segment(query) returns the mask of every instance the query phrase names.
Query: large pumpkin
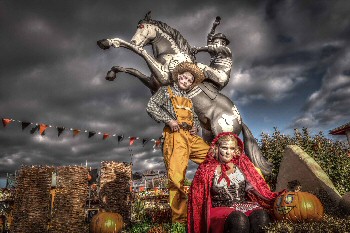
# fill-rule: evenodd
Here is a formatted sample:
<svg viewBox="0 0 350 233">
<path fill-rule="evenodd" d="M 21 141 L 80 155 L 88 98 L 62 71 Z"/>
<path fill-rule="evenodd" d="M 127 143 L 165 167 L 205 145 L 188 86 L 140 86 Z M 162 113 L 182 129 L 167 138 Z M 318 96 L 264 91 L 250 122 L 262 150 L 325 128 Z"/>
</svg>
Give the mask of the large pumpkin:
<svg viewBox="0 0 350 233">
<path fill-rule="evenodd" d="M 309 221 L 319 221 L 323 218 L 324 210 L 323 206 L 319 199 L 311 193 L 298 191 L 299 192 L 288 192 L 284 193 L 278 197 L 275 201 L 274 206 L 274 214 L 278 220 L 285 219 L 290 220 L 294 222 L 298 222 L 302 220 Z"/>
<path fill-rule="evenodd" d="M 90 223 L 90 233 L 116 233 L 120 232 L 123 226 L 123 220 L 121 215 L 117 213 L 105 212 L 99 212 L 98 214 L 94 215 Z"/>
</svg>

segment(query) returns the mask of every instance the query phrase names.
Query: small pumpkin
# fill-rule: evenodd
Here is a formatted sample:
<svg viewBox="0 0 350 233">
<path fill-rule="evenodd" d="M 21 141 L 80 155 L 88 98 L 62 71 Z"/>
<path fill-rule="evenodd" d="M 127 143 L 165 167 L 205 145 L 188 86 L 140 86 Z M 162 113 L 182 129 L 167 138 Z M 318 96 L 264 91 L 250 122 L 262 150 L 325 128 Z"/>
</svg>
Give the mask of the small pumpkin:
<svg viewBox="0 0 350 233">
<path fill-rule="evenodd" d="M 121 215 L 117 213 L 107 212 L 99 212 L 98 214 L 94 215 L 90 223 L 90 232 L 93 233 L 116 233 L 120 232 L 123 226 L 123 219 Z"/>
<path fill-rule="evenodd" d="M 287 219 L 293 222 L 298 222 L 302 220 L 307 221 L 320 221 L 323 217 L 324 212 L 324 208 L 322 204 L 318 198 L 314 195 L 310 193 L 306 192 L 296 191 L 297 192 L 291 191 L 284 193 L 278 197 L 276 199 L 274 203 L 274 212 L 275 216 L 278 220 Z"/>
</svg>

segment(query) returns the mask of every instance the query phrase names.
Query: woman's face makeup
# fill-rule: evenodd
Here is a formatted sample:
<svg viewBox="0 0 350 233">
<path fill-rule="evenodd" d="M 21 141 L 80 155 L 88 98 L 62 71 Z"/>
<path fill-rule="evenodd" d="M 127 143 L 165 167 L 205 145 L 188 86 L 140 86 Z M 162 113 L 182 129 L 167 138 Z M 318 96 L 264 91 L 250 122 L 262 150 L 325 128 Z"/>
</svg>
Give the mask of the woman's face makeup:
<svg viewBox="0 0 350 233">
<path fill-rule="evenodd" d="M 219 161 L 222 162 L 226 163 L 230 161 L 231 161 L 234 156 L 239 156 L 237 155 L 236 154 L 237 149 L 237 145 L 236 141 L 230 140 L 228 141 L 226 141 L 220 142 L 219 147 Z"/>
</svg>

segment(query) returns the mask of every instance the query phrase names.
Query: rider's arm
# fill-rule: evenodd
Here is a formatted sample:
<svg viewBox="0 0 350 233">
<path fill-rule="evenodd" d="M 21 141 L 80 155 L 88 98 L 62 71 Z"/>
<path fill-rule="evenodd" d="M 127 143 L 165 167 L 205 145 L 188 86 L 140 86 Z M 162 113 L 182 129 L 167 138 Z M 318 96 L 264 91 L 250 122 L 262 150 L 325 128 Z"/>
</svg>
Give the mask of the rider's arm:
<svg viewBox="0 0 350 233">
<path fill-rule="evenodd" d="M 208 45 L 212 44 L 213 40 L 214 39 L 212 39 L 214 35 L 215 34 L 210 32 L 207 37 L 207 45 Z"/>
<path fill-rule="evenodd" d="M 222 46 L 208 45 L 210 46 L 206 46 L 208 51 L 208 52 L 216 54 L 220 54 L 222 58 L 223 57 L 228 57 L 232 59 L 232 54 L 230 48 L 226 46 Z"/>
<path fill-rule="evenodd" d="M 203 46 L 201 47 L 195 47 L 196 51 L 199 52 L 208 52 L 209 47 L 207 46 Z"/>
</svg>

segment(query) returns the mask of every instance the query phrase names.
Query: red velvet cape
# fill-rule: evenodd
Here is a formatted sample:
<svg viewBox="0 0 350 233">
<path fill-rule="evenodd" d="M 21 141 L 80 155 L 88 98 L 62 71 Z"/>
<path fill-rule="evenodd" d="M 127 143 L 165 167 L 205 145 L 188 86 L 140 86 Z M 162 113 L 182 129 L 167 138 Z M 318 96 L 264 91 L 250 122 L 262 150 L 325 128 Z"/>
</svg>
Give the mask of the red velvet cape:
<svg viewBox="0 0 350 233">
<path fill-rule="evenodd" d="M 210 189 L 211 188 L 215 170 L 220 164 L 213 156 L 213 149 L 219 138 L 229 134 L 237 138 L 238 144 L 241 149 L 241 156 L 237 158 L 233 158 L 231 161 L 241 170 L 247 180 L 259 194 L 265 198 L 265 201 L 252 193 L 248 193 L 248 198 L 252 201 L 257 201 L 263 208 L 271 209 L 274 201 L 279 193 L 272 192 L 265 181 L 257 171 L 248 157 L 244 154 L 243 143 L 239 137 L 232 133 L 221 133 L 213 140 L 211 148 L 208 153 L 206 160 L 201 164 L 199 166 L 192 182 L 188 198 L 188 233 L 208 233 L 210 228 L 210 210 L 211 206 Z"/>
</svg>

